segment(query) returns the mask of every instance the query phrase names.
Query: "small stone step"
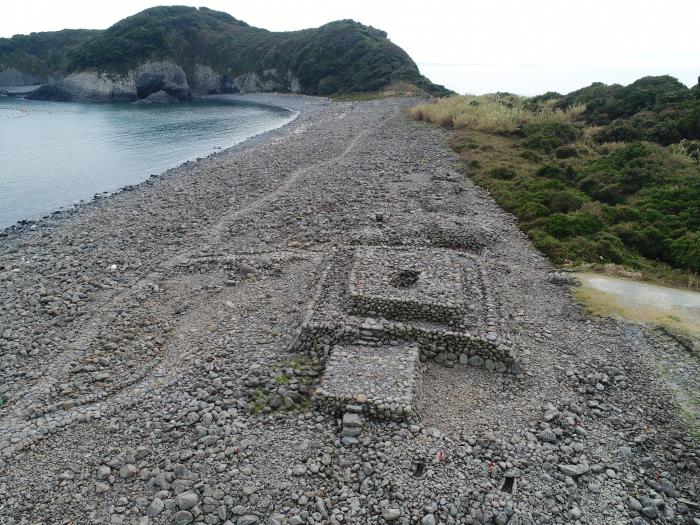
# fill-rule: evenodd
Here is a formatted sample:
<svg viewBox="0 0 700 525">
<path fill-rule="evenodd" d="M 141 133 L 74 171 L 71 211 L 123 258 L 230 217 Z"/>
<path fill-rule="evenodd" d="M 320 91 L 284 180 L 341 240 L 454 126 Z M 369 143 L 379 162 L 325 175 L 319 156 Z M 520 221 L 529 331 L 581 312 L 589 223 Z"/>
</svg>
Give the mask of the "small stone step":
<svg viewBox="0 0 700 525">
<path fill-rule="evenodd" d="M 355 413 L 350 413 L 348 412 L 343 415 L 342 423 L 344 427 L 363 427 L 362 420 L 359 414 Z"/>
<path fill-rule="evenodd" d="M 341 435 L 343 438 L 350 437 L 357 439 L 361 434 L 363 426 L 363 418 L 357 413 L 346 412 L 343 416 L 342 423 Z"/>
<path fill-rule="evenodd" d="M 361 411 L 368 416 L 378 419 L 405 420 L 413 420 L 417 418 L 419 385 L 421 377 L 419 351 L 415 346 L 405 345 L 368 347 L 363 345 L 333 346 L 326 368 L 315 396 L 315 402 L 318 407 L 335 413 L 345 412 L 343 423 L 345 429 L 345 418 L 350 418 L 357 415 L 356 409 L 348 411 L 347 405 L 361 406 Z"/>
</svg>

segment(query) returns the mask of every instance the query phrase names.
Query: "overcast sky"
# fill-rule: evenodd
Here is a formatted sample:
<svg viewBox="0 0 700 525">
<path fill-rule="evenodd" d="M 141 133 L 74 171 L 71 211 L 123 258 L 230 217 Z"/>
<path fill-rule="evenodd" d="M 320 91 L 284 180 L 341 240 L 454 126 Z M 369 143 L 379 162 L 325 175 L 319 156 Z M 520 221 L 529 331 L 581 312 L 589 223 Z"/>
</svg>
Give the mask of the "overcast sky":
<svg viewBox="0 0 700 525">
<path fill-rule="evenodd" d="M 646 74 L 670 73 L 689 85 L 695 84 L 700 73 L 700 0 L 450 0 L 446 1 L 376 0 L 251 0 L 246 2 L 227 0 L 205 0 L 195 3 L 226 12 L 252 25 L 273 30 L 292 30 L 318 26 L 333 20 L 349 18 L 386 30 L 391 40 L 405 49 L 431 79 L 459 92 L 480 93 L 497 90 L 533 94 L 549 90 L 567 92 L 597 80 L 626 83 Z M 0 36 L 67 28 L 104 28 L 147 7 L 167 3 L 147 0 L 121 0 L 114 2 L 67 0 L 3 0 L 0 18 Z"/>
</svg>

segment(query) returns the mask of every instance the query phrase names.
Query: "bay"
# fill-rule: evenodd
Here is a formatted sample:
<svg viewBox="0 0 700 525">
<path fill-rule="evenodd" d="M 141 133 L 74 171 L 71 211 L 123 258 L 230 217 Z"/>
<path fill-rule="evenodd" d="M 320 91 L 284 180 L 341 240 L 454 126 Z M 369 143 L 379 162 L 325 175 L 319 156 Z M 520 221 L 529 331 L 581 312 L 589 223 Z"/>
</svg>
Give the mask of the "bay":
<svg viewBox="0 0 700 525">
<path fill-rule="evenodd" d="M 296 112 L 286 108 L 246 102 L 229 96 L 211 97 L 186 103 L 166 104 L 115 104 L 63 103 L 26 100 L 20 97 L 0 96 L 0 229 L 9 226 L 20 220 L 35 220 L 56 210 L 90 199 L 97 193 L 109 192 L 144 181 L 152 174 L 157 174 L 183 163 L 235 145 L 253 136 L 284 125 L 296 116 Z"/>
</svg>

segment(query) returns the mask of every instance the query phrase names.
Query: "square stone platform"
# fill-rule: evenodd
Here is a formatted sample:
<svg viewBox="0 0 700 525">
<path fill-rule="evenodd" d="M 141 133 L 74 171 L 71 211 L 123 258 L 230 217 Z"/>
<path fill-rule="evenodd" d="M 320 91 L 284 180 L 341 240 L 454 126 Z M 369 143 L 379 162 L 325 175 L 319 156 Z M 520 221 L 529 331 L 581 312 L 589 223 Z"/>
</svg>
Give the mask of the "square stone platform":
<svg viewBox="0 0 700 525">
<path fill-rule="evenodd" d="M 327 360 L 324 374 L 315 395 L 314 402 L 319 408 L 336 413 L 344 412 L 346 405 L 359 405 L 366 415 L 378 419 L 402 421 L 417 419 L 420 380 L 421 376 L 420 352 L 415 346 L 403 345 L 366 346 L 361 344 L 334 345 Z"/>
<path fill-rule="evenodd" d="M 422 253 L 398 250 L 384 247 L 361 247 L 356 250 L 348 278 L 347 308 L 350 314 L 400 320 L 421 320 L 442 323 L 460 322 L 466 309 L 466 300 L 463 273 L 463 263 L 447 250 L 434 250 L 428 258 Z"/>
</svg>

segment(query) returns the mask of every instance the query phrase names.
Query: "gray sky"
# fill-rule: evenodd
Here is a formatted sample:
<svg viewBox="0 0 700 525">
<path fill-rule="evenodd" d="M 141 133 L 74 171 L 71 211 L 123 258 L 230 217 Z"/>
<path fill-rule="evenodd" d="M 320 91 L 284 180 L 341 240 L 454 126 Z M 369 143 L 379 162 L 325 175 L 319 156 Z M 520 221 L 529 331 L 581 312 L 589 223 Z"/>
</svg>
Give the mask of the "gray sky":
<svg viewBox="0 0 700 525">
<path fill-rule="evenodd" d="M 259 0 L 253 1 L 203 0 L 196 4 L 227 12 L 252 25 L 272 30 L 291 30 L 318 26 L 333 20 L 349 18 L 386 30 L 391 40 L 405 49 L 431 79 L 459 92 L 480 93 L 499 90 L 530 94 L 551 90 L 566 92 L 596 81 L 627 83 L 646 74 L 670 73 L 689 85 L 695 84 L 700 73 L 700 43 L 698 24 L 700 20 L 700 0 L 452 0 L 444 1 L 316 0 Z M 168 3 L 148 0 L 122 0 L 115 2 L 68 0 L 7 0 L 0 11 L 0 36 L 65 28 L 104 28 L 147 7 Z"/>
</svg>

